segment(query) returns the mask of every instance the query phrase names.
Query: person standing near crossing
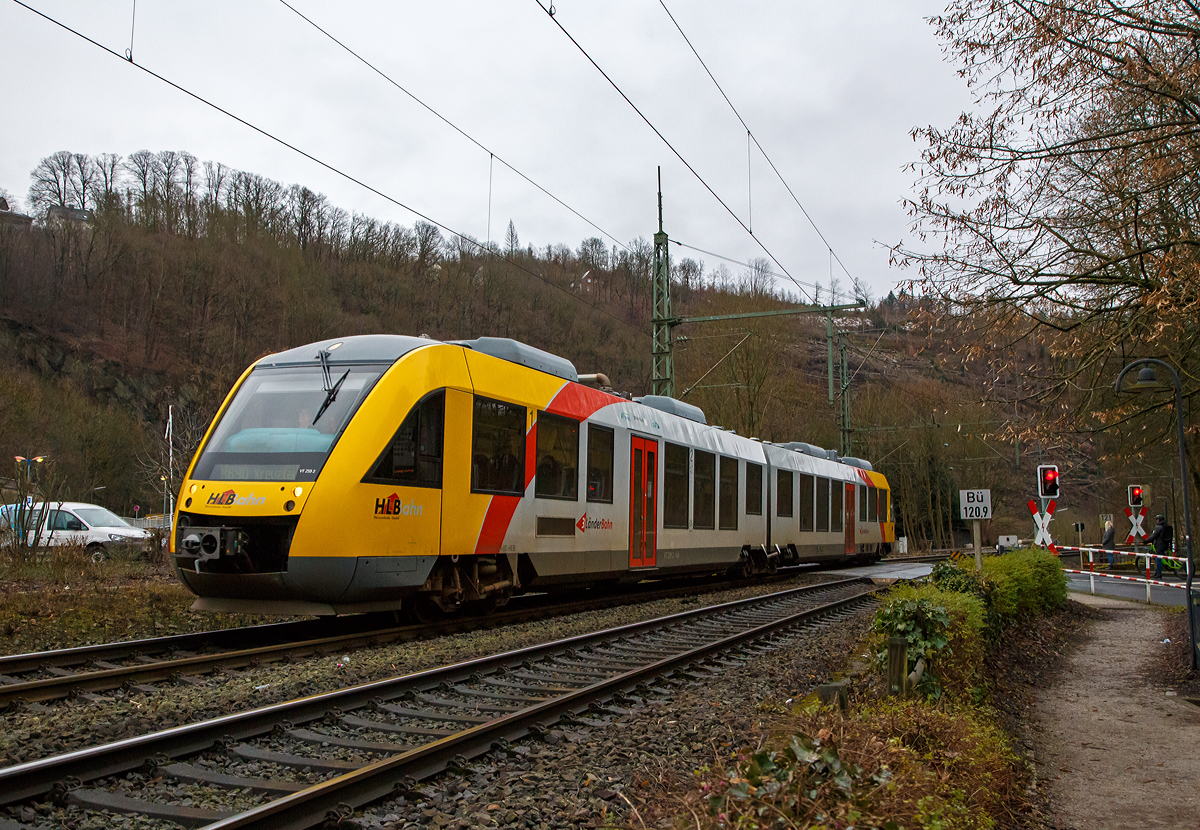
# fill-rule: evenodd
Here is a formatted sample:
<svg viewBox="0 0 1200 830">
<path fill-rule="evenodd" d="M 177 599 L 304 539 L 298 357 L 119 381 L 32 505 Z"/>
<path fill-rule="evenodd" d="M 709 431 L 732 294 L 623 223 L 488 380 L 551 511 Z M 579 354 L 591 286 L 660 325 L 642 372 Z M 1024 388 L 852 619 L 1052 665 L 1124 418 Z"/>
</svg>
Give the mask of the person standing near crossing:
<svg viewBox="0 0 1200 830">
<path fill-rule="evenodd" d="M 1107 551 L 1109 570 L 1113 570 L 1115 562 L 1114 546 L 1115 544 L 1115 529 L 1112 521 L 1108 520 L 1105 524 L 1105 532 L 1101 544 L 1101 548 Z"/>
<path fill-rule="evenodd" d="M 1171 542 L 1172 530 L 1170 526 L 1166 524 L 1165 516 L 1160 514 L 1156 518 L 1156 526 L 1145 542 L 1152 546 L 1155 553 L 1159 556 L 1169 555 Z M 1162 579 L 1162 566 L 1163 560 L 1159 558 L 1154 558 L 1155 568 L 1154 579 Z"/>
</svg>

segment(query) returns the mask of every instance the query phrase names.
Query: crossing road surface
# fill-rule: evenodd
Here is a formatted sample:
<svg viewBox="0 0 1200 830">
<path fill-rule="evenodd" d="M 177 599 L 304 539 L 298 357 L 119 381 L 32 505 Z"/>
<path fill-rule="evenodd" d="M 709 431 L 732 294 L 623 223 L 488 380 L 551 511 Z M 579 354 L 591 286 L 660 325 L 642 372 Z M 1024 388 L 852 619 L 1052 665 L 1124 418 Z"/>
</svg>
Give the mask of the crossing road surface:
<svg viewBox="0 0 1200 830">
<path fill-rule="evenodd" d="M 884 562 L 869 566 L 851 568 L 838 570 L 838 575 L 859 576 L 874 579 L 890 580 L 899 579 L 916 579 L 928 576 L 933 568 L 932 563 L 888 563 Z"/>
<path fill-rule="evenodd" d="M 1146 601 L 1146 588 L 1145 584 L 1107 578 L 1098 573 L 1095 579 L 1095 594 L 1144 601 Z M 1182 606 L 1186 604 L 1185 590 L 1180 588 L 1156 586 L 1151 586 L 1151 602 L 1154 604 Z M 1091 591 L 1088 575 L 1068 574 L 1070 590 L 1086 593 Z"/>
</svg>

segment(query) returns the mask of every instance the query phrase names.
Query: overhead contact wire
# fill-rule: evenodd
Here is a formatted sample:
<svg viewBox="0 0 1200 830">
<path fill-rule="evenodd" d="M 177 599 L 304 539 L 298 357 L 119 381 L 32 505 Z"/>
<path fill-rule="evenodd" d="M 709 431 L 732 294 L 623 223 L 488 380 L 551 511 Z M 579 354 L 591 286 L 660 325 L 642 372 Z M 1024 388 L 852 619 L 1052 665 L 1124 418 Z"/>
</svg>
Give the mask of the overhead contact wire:
<svg viewBox="0 0 1200 830">
<path fill-rule="evenodd" d="M 228 117 L 335 174 L 426 221 L 453 236 L 483 251 L 487 251 L 478 241 L 465 235 L 330 164 L 176 83 L 143 65 L 116 52 L 79 31 L 27 4 L 21 0 L 11 1 L 58 27 L 70 33 L 112 56 L 131 65 L 200 103 Z M 536 279 L 647 338 L 652 336 L 612 313 L 586 303 L 580 298 L 542 276 L 501 254 L 500 259 Z"/>
<path fill-rule="evenodd" d="M 665 4 L 665 0 L 659 0 L 660 4 L 722 96 L 747 132 L 748 137 L 757 147 L 811 226 L 850 279 L 854 279 L 805 208 L 752 132 L 699 53 Z"/>
<path fill-rule="evenodd" d="M 336 44 L 397 89 L 481 150 L 487 153 L 522 179 L 625 250 L 629 250 L 625 244 L 506 161 L 411 92 L 314 21 L 284 0 L 278 1 L 323 35 Z"/>
<path fill-rule="evenodd" d="M 671 238 L 669 242 L 680 247 L 689 249 L 708 256 L 750 269 L 755 268 L 752 264 L 724 255 L 708 250 Z M 803 283 L 802 281 L 801 285 L 814 289 L 821 288 L 817 283 Z M 782 277 L 786 276 L 772 271 L 768 274 L 773 277 Z"/>
<path fill-rule="evenodd" d="M 551 8 L 547 8 L 540 0 L 533 0 L 560 30 L 639 116 L 713 197 L 762 249 L 784 274 L 803 291 L 804 289 L 746 224 L 713 189 L 707 182 L 636 105 L 558 20 Z"/>
</svg>

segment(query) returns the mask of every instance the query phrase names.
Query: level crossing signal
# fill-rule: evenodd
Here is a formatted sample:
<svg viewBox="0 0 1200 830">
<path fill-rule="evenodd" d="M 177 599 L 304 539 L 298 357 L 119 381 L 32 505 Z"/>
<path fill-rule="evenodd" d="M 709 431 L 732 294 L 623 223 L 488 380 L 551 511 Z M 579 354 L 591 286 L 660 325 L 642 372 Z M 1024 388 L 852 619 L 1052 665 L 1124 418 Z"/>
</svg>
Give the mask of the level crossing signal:
<svg viewBox="0 0 1200 830">
<path fill-rule="evenodd" d="M 1059 473 L 1057 465 L 1041 465 L 1037 468 L 1038 480 L 1038 491 L 1039 497 L 1043 499 L 1058 498 L 1060 494 L 1059 479 Z"/>
<path fill-rule="evenodd" d="M 1143 505 L 1144 489 L 1142 485 L 1128 485 L 1128 503 L 1130 507 L 1139 507 Z"/>
</svg>

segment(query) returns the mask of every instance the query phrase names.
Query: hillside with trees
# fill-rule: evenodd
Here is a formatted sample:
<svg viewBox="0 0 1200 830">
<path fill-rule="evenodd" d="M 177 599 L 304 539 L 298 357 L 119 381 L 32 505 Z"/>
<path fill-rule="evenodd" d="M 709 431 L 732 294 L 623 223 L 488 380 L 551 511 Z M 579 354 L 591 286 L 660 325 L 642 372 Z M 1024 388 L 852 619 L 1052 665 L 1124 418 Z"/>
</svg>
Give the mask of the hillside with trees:
<svg viewBox="0 0 1200 830">
<path fill-rule="evenodd" d="M 245 367 L 262 355 L 329 337 L 378 332 L 421 334 L 443 340 L 507 336 L 569 358 L 583 372 L 604 371 L 619 391 L 649 393 L 652 246 L 643 238 L 616 245 L 591 237 L 576 247 L 523 245 L 512 222 L 500 244 L 452 236 L 423 221 L 407 228 L 343 210 L 313 191 L 172 151 L 93 156 L 63 151 L 45 157 L 32 172 L 27 209 L 35 222 L 0 222 L 0 343 L 9 357 L 0 368 L 0 451 L 3 457 L 49 455 L 42 482 L 62 497 L 101 502 L 123 513 L 162 502 L 165 475 L 177 482 L 220 401 Z M 1043 459 L 1061 464 L 1080 519 L 1118 508 L 1128 461 L 1121 446 L 1085 418 L 1063 421 L 1065 413 L 1088 412 L 1090 390 L 1065 395 L 1045 366 L 1069 367 L 1053 335 L 1040 331 L 1014 336 L 1011 326 L 972 331 L 956 302 L 931 291 L 918 296 L 902 291 L 833 321 L 845 351 L 850 415 L 849 454 L 871 459 L 893 482 L 900 532 L 917 545 L 952 546 L 959 487 L 992 487 L 1000 533 L 1028 533 L 1027 500 L 1036 464 Z M 768 441 L 798 440 L 839 449 L 840 366 L 835 365 L 837 401 L 829 401 L 826 318 L 803 315 L 678 328 L 677 393 L 706 410 L 710 422 Z M 708 272 L 692 258 L 672 258 L 671 278 L 676 314 L 725 314 L 790 307 L 797 299 L 775 287 L 766 261 Z M 168 408 L 173 407 L 175 469 L 168 474 L 164 432 Z"/>
</svg>

